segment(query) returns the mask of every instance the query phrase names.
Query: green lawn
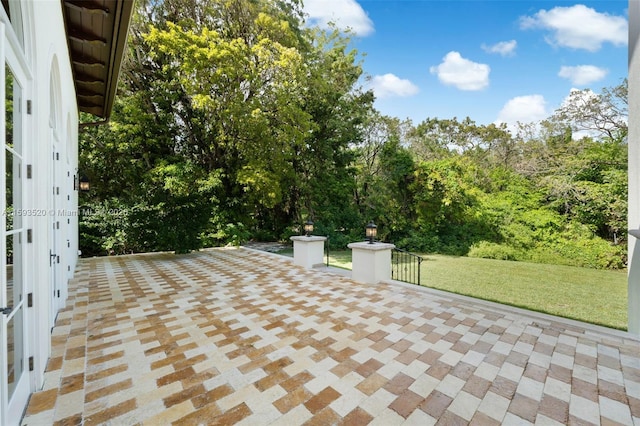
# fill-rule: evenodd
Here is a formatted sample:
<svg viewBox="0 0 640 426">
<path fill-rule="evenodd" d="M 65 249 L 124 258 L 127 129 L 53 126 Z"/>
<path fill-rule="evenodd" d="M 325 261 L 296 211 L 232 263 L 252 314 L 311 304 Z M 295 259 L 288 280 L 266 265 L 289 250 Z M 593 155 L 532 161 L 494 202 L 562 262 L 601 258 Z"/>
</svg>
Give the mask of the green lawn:
<svg viewBox="0 0 640 426">
<path fill-rule="evenodd" d="M 429 287 L 515 306 L 618 329 L 627 330 L 627 290 L 626 271 L 608 271 L 566 266 L 551 265 L 461 257 L 434 255 L 422 255 L 425 259 L 421 265 L 422 285 Z M 351 251 L 336 251 L 331 253 L 330 264 L 334 266 L 351 269 Z"/>
</svg>

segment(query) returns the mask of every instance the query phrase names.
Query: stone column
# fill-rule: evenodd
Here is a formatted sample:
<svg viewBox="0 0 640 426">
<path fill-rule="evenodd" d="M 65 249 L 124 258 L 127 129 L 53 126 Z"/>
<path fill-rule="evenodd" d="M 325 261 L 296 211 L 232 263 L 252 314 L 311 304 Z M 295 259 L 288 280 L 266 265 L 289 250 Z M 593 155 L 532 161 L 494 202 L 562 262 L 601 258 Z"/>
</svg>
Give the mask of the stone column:
<svg viewBox="0 0 640 426">
<path fill-rule="evenodd" d="M 348 248 L 352 249 L 352 279 L 363 282 L 372 284 L 391 279 L 391 251 L 396 245 L 385 243 L 377 243 L 359 242 L 349 244 Z"/>
<path fill-rule="evenodd" d="M 322 236 L 293 236 L 289 238 L 293 241 L 294 259 L 294 264 L 310 269 L 315 266 L 324 264 L 324 243 L 327 238 Z"/>
</svg>

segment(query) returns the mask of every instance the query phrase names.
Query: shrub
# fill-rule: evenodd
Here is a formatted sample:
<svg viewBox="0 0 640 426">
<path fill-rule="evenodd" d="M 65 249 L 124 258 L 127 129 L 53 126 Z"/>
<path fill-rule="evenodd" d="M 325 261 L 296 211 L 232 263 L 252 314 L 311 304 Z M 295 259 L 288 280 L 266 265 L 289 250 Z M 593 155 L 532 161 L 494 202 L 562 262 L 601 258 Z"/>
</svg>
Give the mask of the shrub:
<svg viewBox="0 0 640 426">
<path fill-rule="evenodd" d="M 250 233 L 243 223 L 237 222 L 239 223 L 230 223 L 219 225 L 215 232 L 211 232 L 203 233 L 202 238 L 202 242 L 205 247 L 229 244 L 237 246 L 249 240 L 250 238 Z"/>
<path fill-rule="evenodd" d="M 410 236 L 402 239 L 395 244 L 400 248 L 411 251 L 415 251 L 425 253 L 436 253 L 440 252 L 440 242 L 437 236 L 417 232 Z"/>
<path fill-rule="evenodd" d="M 79 210 L 79 247 L 83 256 L 91 256 L 117 254 L 122 254 L 137 251 L 137 246 L 130 244 L 129 234 L 131 209 L 116 198 L 99 202 L 92 202 L 82 205 Z"/>
<path fill-rule="evenodd" d="M 470 257 L 503 260 L 518 260 L 522 258 L 522 254 L 516 249 L 507 245 L 503 244 L 494 243 L 486 241 L 482 241 L 472 245 L 468 255 Z"/>
</svg>

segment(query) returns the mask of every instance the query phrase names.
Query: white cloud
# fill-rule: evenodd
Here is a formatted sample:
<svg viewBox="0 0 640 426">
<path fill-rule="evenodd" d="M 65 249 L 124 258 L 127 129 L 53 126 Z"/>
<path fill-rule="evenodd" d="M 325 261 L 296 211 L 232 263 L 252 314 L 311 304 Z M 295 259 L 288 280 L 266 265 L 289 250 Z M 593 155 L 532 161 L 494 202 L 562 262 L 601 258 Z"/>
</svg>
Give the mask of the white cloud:
<svg viewBox="0 0 640 426">
<path fill-rule="evenodd" d="M 349 28 L 359 36 L 366 36 L 374 33 L 374 24 L 356 0 L 305 0 L 303 10 L 307 17 L 307 24 L 311 26 L 318 26 L 322 28 L 328 28 L 330 22 L 335 23 L 339 29 L 345 30 Z"/>
<path fill-rule="evenodd" d="M 483 50 L 489 53 L 496 53 L 502 56 L 512 56 L 515 54 L 515 50 L 517 46 L 517 40 L 511 40 L 509 41 L 502 41 L 490 46 L 484 44 L 480 45 Z"/>
<path fill-rule="evenodd" d="M 419 88 L 409 80 L 405 79 L 401 79 L 393 74 L 389 73 L 387 74 L 374 76 L 371 80 L 371 86 L 377 98 L 402 97 L 407 97 L 415 95 L 419 92 Z"/>
<path fill-rule="evenodd" d="M 537 94 L 535 95 L 518 96 L 511 99 L 507 102 L 499 113 L 496 123 L 506 123 L 510 129 L 514 129 L 518 122 L 523 123 L 530 123 L 539 121 L 549 116 L 546 106 L 546 102 L 543 96 Z"/>
<path fill-rule="evenodd" d="M 443 58 L 443 62 L 437 66 L 430 67 L 430 72 L 437 75 L 439 80 L 444 84 L 454 86 L 461 90 L 475 91 L 483 89 L 489 85 L 489 79 L 490 67 L 486 64 L 476 63 L 462 57 L 459 52 L 451 51 Z"/>
<path fill-rule="evenodd" d="M 550 30 L 551 34 L 545 38 L 549 44 L 556 46 L 587 50 L 593 52 L 598 51 L 606 41 L 617 46 L 622 46 L 628 44 L 628 23 L 625 17 L 596 12 L 595 9 L 579 4 L 569 7 L 558 7 L 548 10 L 541 10 L 534 15 L 521 18 L 520 25 L 522 29 L 540 28 Z"/>
<path fill-rule="evenodd" d="M 575 85 L 583 86 L 604 79 L 608 73 L 608 70 L 591 65 L 581 65 L 577 66 L 562 66 L 557 76 L 568 79 Z"/>
</svg>

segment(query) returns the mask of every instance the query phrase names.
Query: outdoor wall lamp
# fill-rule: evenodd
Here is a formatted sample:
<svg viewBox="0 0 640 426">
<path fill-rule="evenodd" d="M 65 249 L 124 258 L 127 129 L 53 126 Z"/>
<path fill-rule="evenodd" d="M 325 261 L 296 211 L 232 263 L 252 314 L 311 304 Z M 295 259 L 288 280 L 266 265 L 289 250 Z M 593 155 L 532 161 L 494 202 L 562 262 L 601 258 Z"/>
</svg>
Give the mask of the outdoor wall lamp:
<svg viewBox="0 0 640 426">
<path fill-rule="evenodd" d="M 304 224 L 304 228 L 305 234 L 307 237 L 310 237 L 314 229 L 314 223 L 309 218 Z"/>
<path fill-rule="evenodd" d="M 89 179 L 85 176 L 81 176 L 79 179 L 79 191 L 84 192 L 88 192 L 90 189 L 90 184 Z"/>
<path fill-rule="evenodd" d="M 366 225 L 366 237 L 369 241 L 369 244 L 373 244 L 376 236 L 377 236 L 377 227 L 372 220 Z"/>
</svg>

